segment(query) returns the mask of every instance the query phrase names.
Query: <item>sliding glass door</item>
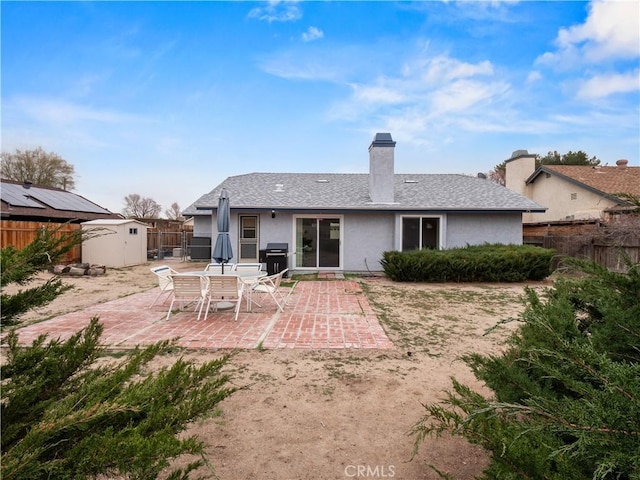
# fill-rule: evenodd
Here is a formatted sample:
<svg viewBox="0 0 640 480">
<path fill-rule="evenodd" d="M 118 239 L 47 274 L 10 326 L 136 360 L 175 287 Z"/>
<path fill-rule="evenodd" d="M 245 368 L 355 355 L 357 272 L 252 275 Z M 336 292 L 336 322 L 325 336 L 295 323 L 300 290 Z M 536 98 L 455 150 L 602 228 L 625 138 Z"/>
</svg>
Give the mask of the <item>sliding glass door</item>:
<svg viewBox="0 0 640 480">
<path fill-rule="evenodd" d="M 296 244 L 295 248 L 296 254 L 296 267 L 303 268 L 340 268 L 341 264 L 340 252 L 341 250 L 341 218 L 337 217 L 333 218 L 301 217 L 296 218 L 295 231 Z"/>
</svg>

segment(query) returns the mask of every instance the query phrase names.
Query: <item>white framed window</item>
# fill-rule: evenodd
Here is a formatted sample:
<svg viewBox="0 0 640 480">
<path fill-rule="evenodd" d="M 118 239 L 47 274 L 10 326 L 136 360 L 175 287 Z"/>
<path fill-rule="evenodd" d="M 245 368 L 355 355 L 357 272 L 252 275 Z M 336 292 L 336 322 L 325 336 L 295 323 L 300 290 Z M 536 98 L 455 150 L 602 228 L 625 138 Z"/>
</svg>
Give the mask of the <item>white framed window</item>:
<svg viewBox="0 0 640 480">
<path fill-rule="evenodd" d="M 138 233 L 138 228 L 136 227 L 133 227 L 129 228 L 129 234 L 132 235 L 137 235 Z"/>
<path fill-rule="evenodd" d="M 400 222 L 401 240 L 400 238 L 401 251 L 411 251 L 425 249 L 440 249 L 442 241 L 442 216 L 430 216 L 410 215 L 400 217 Z"/>
</svg>

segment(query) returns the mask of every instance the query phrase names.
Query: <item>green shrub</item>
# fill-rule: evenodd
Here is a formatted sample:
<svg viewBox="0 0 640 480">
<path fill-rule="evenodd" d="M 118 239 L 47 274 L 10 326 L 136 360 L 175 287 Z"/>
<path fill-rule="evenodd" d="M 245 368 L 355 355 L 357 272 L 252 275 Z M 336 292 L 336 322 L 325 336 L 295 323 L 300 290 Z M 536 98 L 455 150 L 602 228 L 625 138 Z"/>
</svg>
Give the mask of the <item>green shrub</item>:
<svg viewBox="0 0 640 480">
<path fill-rule="evenodd" d="M 22 249 L 17 249 L 11 245 L 7 245 L 0 250 L 0 288 L 12 283 L 22 286 L 32 281 L 36 274 L 54 265 L 56 261 L 87 237 L 80 229 L 69 232 L 63 232 L 59 228 L 43 228 L 30 244 Z M 62 283 L 59 278 L 53 277 L 48 281 L 40 286 L 27 288 L 12 295 L 2 292 L 0 296 L 1 316 L 2 326 L 9 326 L 19 323 L 19 316 L 29 310 L 47 304 L 70 288 Z"/>
<path fill-rule="evenodd" d="M 484 244 L 483 245 L 445 250 L 423 250 L 408 252 L 388 251 L 383 253 L 382 264 L 385 274 L 394 281 L 431 282 L 519 282 L 527 280 L 541 280 L 552 274 L 552 261 L 555 251 L 527 245 Z"/>
<path fill-rule="evenodd" d="M 521 318 L 523 324 L 513 336 L 505 353 L 487 356 L 471 354 L 463 358 L 479 379 L 495 392 L 493 398 L 486 398 L 453 379 L 453 391 L 447 392 L 444 403 L 426 405 L 426 415 L 415 425 L 416 450 L 426 435 L 439 435 L 445 432 L 466 437 L 469 441 L 482 445 L 491 452 L 490 463 L 482 479 L 639 479 L 640 472 L 640 264 L 633 264 L 627 260 L 628 274 L 613 273 L 595 264 L 572 262 L 581 265 L 586 276 L 579 279 L 559 279 L 544 299 L 529 289 L 527 306 Z"/>
<path fill-rule="evenodd" d="M 2 399 L 0 406 L 2 433 L 0 440 L 0 478 L 7 480 L 84 479 L 112 476 L 144 480 L 157 478 L 161 470 L 166 480 L 188 479 L 193 471 L 203 465 L 211 467 L 203 453 L 204 444 L 194 437 L 182 436 L 189 422 L 212 412 L 218 403 L 236 390 L 224 387 L 229 378 L 220 372 L 228 360 L 227 356 L 198 366 L 181 358 L 168 367 L 152 371 L 147 367 L 155 357 L 175 348 L 169 341 L 131 351 L 124 361 L 97 365 L 101 352 L 99 341 L 103 328 L 94 317 L 87 328 L 63 342 L 40 337 L 27 347 L 20 347 L 16 331 L 11 331 L 3 341 L 7 346 L 6 362 L 2 366 Z M 26 285 L 64 253 L 88 236 L 80 231 L 61 235 L 54 229 L 45 229 L 22 251 L 10 246 L 1 250 L 1 287 L 12 283 Z M 69 288 L 54 276 L 49 282 L 11 295 L 2 293 L 2 325 L 17 325 L 21 314 L 37 306 L 46 304 Z M 184 454 L 199 455 L 199 459 L 181 468 L 166 471 L 171 460 Z"/>
<path fill-rule="evenodd" d="M 41 337 L 25 348 L 19 346 L 16 332 L 11 332 L 8 337 L 8 361 L 2 368 L 3 382 L 1 456 L 1 476 L 4 480 L 87 479 L 105 475 L 137 479 L 154 479 L 170 464 L 169 460 L 185 454 L 197 455 L 201 457 L 184 468 L 174 469 L 167 478 L 186 479 L 193 470 L 208 462 L 203 454 L 204 444 L 195 437 L 181 435 L 190 422 L 212 411 L 217 404 L 236 390 L 224 387 L 229 378 L 220 372 L 227 362 L 228 356 L 198 365 L 180 359 L 168 367 L 152 371 L 148 367 L 152 359 L 173 349 L 171 342 L 163 342 L 130 352 L 123 361 L 95 364 L 101 352 L 98 342 L 103 328 L 94 317 L 88 327 L 64 342 Z"/>
</svg>

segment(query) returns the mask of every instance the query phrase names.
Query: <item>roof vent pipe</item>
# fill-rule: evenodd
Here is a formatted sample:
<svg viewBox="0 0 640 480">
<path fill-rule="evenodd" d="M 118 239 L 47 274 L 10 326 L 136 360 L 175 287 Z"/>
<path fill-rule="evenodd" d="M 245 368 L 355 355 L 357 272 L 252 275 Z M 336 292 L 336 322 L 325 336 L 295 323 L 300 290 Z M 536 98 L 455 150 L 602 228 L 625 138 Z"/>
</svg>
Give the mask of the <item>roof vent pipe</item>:
<svg viewBox="0 0 640 480">
<path fill-rule="evenodd" d="M 23 184 L 23 187 L 26 189 L 32 188 L 31 187 L 33 183 L 31 180 L 25 180 Z"/>
</svg>

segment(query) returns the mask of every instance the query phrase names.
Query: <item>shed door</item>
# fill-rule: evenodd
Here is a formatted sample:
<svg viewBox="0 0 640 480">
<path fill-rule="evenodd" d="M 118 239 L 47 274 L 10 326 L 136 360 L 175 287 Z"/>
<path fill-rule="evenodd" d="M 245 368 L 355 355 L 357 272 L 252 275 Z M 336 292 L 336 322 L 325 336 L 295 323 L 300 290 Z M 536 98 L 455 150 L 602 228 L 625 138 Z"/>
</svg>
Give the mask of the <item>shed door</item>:
<svg viewBox="0 0 640 480">
<path fill-rule="evenodd" d="M 125 226 L 124 237 L 124 266 L 136 265 L 141 263 L 140 255 L 141 233 L 139 227 L 135 225 Z"/>
</svg>

